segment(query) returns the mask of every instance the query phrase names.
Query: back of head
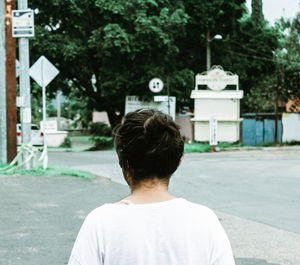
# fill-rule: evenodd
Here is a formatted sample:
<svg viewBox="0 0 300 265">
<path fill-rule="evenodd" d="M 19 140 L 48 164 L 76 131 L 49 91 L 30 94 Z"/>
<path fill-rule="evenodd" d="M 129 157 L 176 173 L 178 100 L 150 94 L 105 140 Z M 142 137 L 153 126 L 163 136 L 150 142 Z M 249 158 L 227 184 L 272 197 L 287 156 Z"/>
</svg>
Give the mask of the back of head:
<svg viewBox="0 0 300 265">
<path fill-rule="evenodd" d="M 144 109 L 128 113 L 123 119 L 121 124 L 114 129 L 116 151 L 117 151 L 120 165 L 124 170 L 128 170 L 133 184 L 137 184 L 141 181 L 148 179 L 155 178 L 168 180 L 170 176 L 174 173 L 178 166 L 183 153 L 184 143 L 179 131 L 179 126 L 173 121 L 171 117 L 159 111 L 153 110 L 148 110 Z"/>
</svg>

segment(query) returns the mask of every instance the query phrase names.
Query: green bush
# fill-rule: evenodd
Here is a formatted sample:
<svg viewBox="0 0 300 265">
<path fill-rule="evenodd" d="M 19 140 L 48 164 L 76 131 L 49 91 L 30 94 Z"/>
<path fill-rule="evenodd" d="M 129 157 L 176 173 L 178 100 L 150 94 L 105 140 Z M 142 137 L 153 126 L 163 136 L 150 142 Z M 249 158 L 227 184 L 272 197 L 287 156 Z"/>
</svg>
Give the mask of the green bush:
<svg viewBox="0 0 300 265">
<path fill-rule="evenodd" d="M 93 144 L 93 148 L 92 146 L 89 150 L 91 151 L 100 150 L 105 150 L 112 149 L 113 147 L 113 142 L 112 137 L 98 136 L 94 136 L 92 138 L 91 136 L 91 141 Z"/>
<path fill-rule="evenodd" d="M 59 147 L 67 148 L 71 148 L 72 144 L 70 138 L 68 137 L 67 136 L 64 140 L 64 141 Z"/>
<path fill-rule="evenodd" d="M 97 123 L 92 123 L 91 128 L 91 135 L 94 136 L 103 136 L 110 137 L 112 132 L 111 127 L 109 127 L 106 123 L 100 122 L 95 122 Z"/>
</svg>

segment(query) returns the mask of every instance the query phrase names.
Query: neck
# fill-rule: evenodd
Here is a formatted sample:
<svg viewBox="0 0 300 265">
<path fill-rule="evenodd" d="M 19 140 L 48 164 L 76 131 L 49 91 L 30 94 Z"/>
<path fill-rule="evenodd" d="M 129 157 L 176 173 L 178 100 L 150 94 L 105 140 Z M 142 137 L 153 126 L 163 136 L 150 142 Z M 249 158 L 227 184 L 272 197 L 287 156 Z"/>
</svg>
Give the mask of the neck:
<svg viewBox="0 0 300 265">
<path fill-rule="evenodd" d="M 168 183 L 165 182 L 158 179 L 152 179 L 150 180 L 144 181 L 133 187 L 131 187 L 131 193 L 130 197 L 125 198 L 137 204 L 150 203 L 160 202 L 170 200 L 176 198 L 168 192 Z"/>
</svg>

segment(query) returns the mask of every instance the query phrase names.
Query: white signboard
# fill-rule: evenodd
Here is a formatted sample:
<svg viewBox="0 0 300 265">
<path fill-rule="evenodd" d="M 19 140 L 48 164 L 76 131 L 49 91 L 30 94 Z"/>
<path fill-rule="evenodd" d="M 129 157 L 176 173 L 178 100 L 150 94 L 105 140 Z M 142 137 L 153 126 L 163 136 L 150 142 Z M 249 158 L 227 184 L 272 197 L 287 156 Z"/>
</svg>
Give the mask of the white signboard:
<svg viewBox="0 0 300 265">
<path fill-rule="evenodd" d="M 46 87 L 57 75 L 59 71 L 45 56 L 41 56 L 31 67 L 29 72 L 31 77 L 42 87 Z"/>
<path fill-rule="evenodd" d="M 222 90 L 228 85 L 236 85 L 238 91 L 238 84 L 239 82 L 238 75 L 235 75 L 229 72 L 224 71 L 220 66 L 219 67 L 211 68 L 213 69 L 209 71 L 204 74 L 197 74 L 196 77 L 196 90 L 198 89 L 198 85 L 207 85 L 210 89 L 215 90 L 217 91 Z"/>
<path fill-rule="evenodd" d="M 50 132 L 57 132 L 58 130 L 57 121 L 55 120 L 49 120 L 51 121 L 46 121 L 45 124 L 45 128 L 44 125 L 44 121 L 41 121 L 40 126 L 42 131 L 45 132 L 49 133 Z"/>
<path fill-rule="evenodd" d="M 152 92 L 157 93 L 161 92 L 164 86 L 164 85 L 161 79 L 157 78 L 152 78 L 154 79 L 150 80 L 149 84 L 149 88 Z"/>
<path fill-rule="evenodd" d="M 214 118 L 211 118 L 209 123 L 210 137 L 210 145 L 212 145 L 213 146 L 218 144 L 217 137 L 217 119 L 213 117 Z"/>
<path fill-rule="evenodd" d="M 283 142 L 294 141 L 300 142 L 300 114 L 298 113 L 283 113 L 282 116 L 282 121 L 283 131 L 282 140 Z"/>
<path fill-rule="evenodd" d="M 17 96 L 16 99 L 16 106 L 19 107 L 25 107 L 25 100 L 24 96 Z"/>
<path fill-rule="evenodd" d="M 168 96 L 158 95 L 160 96 L 154 96 L 154 102 L 167 102 L 168 100 Z"/>
<path fill-rule="evenodd" d="M 171 97 L 170 96 L 169 101 L 157 102 L 149 101 L 151 102 L 142 101 L 136 96 L 128 96 L 126 97 L 125 110 L 125 115 L 126 113 L 134 111 L 138 109 L 156 109 L 161 111 L 166 114 L 169 114 L 173 119 L 175 122 L 176 106 L 176 97 Z"/>
<path fill-rule="evenodd" d="M 27 10 L 13 10 L 12 13 L 12 36 L 15 37 L 34 37 L 34 15 L 33 10 L 29 9 L 25 9 Z"/>
</svg>

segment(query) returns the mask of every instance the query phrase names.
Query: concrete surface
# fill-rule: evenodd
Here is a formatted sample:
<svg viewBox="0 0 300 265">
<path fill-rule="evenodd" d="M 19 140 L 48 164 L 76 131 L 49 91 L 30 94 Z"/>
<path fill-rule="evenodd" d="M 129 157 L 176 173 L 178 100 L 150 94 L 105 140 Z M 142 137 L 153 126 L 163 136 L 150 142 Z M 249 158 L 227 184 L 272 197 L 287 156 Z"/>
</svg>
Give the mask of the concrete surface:
<svg viewBox="0 0 300 265">
<path fill-rule="evenodd" d="M 300 147 L 280 149 L 270 148 L 261 150 L 197 154 L 185 155 L 182 165 L 173 177 L 171 188 L 174 194 L 208 206 L 215 210 L 230 239 L 237 265 L 300 265 L 300 199 L 299 195 L 300 173 Z M 110 176 L 113 181 L 100 177 L 92 179 L 83 179 L 65 176 L 47 177 L 19 176 L 0 176 L 0 264 L 11 265 L 54 265 L 67 264 L 71 249 L 80 226 L 87 213 L 103 203 L 117 201 L 125 196 L 129 191 L 123 183 L 120 169 L 116 163 L 116 156 L 112 151 L 104 152 L 50 152 L 48 162 L 88 170 L 101 176 Z"/>
<path fill-rule="evenodd" d="M 200 153 L 185 154 L 181 165 L 172 178 L 170 186 L 170 190 L 175 194 L 208 206 L 215 209 L 244 218 L 263 223 L 282 229 L 300 234 L 300 194 L 299 190 L 300 184 L 300 145 L 281 148 L 273 147 L 268 148 L 234 151 L 235 152 Z M 104 151 L 102 152 L 75 152 L 71 153 L 57 152 L 49 153 L 49 163 L 60 164 L 91 172 L 97 175 L 109 178 L 113 181 L 126 185 L 117 161 L 117 157 L 114 151 Z"/>
<path fill-rule="evenodd" d="M 70 253 L 77 234 L 85 216 L 93 209 L 107 202 L 118 201 L 128 193 L 128 189 L 124 186 L 101 178 L 91 180 L 65 176 L 42 177 L 36 176 L 0 176 L 0 206 L 1 210 L 0 221 L 0 265 L 60 265 L 67 264 Z"/>
</svg>

